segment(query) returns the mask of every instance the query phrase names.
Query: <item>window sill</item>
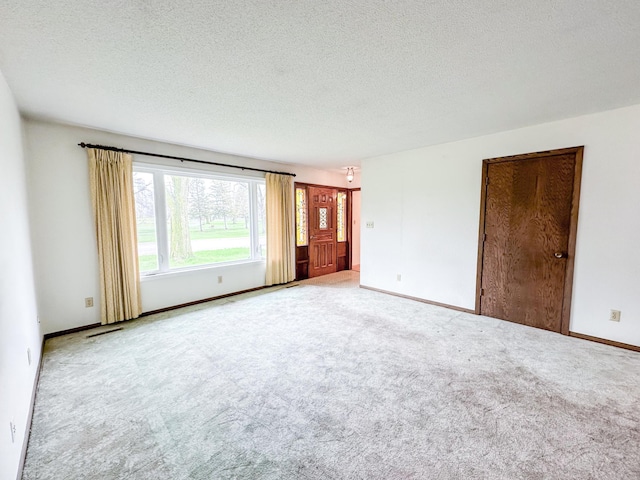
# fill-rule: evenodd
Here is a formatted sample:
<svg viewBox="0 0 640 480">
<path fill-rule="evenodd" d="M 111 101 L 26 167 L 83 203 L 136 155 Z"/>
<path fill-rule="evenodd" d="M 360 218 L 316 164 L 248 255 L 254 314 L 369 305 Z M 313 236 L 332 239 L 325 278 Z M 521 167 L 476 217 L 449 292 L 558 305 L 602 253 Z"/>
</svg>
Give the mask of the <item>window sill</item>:
<svg viewBox="0 0 640 480">
<path fill-rule="evenodd" d="M 255 260 L 251 260 L 241 261 L 221 263 L 210 265 L 197 266 L 171 270 L 169 271 L 146 274 L 142 274 L 140 277 L 141 282 L 151 281 L 155 279 L 159 279 L 180 276 L 187 276 L 199 273 L 213 272 L 215 270 L 232 268 L 238 266 L 243 266 L 253 264 L 265 264 L 267 260 L 263 259 Z"/>
</svg>

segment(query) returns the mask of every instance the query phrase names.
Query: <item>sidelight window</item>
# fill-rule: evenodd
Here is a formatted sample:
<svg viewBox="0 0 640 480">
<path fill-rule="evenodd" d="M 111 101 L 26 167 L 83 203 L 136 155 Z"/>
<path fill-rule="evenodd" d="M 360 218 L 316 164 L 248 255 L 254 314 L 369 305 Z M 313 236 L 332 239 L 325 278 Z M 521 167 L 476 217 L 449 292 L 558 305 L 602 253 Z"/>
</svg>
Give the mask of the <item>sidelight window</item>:
<svg viewBox="0 0 640 480">
<path fill-rule="evenodd" d="M 342 242 L 346 241 L 346 232 L 347 228 L 346 221 L 346 212 L 347 196 L 346 192 L 338 192 L 337 197 L 337 241 Z"/>
<path fill-rule="evenodd" d="M 296 202 L 296 246 L 304 246 L 308 245 L 308 230 L 307 207 L 307 200 L 306 189 L 297 187 L 295 200 Z"/>
</svg>

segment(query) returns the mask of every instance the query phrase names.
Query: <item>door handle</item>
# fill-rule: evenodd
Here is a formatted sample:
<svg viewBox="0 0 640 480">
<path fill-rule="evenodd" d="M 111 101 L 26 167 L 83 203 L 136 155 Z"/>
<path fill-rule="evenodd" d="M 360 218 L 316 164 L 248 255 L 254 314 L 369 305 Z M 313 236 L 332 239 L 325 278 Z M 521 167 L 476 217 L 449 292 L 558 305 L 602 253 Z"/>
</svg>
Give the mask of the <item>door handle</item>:
<svg viewBox="0 0 640 480">
<path fill-rule="evenodd" d="M 561 258 L 565 257 L 565 254 L 561 252 L 555 252 L 554 255 L 556 258 Z"/>
</svg>

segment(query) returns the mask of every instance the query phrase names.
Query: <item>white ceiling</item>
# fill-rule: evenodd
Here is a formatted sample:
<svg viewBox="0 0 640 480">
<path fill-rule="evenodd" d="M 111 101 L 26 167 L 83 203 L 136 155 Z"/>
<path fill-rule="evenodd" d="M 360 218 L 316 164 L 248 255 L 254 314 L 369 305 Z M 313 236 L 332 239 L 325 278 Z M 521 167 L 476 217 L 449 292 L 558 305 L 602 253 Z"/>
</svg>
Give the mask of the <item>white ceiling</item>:
<svg viewBox="0 0 640 480">
<path fill-rule="evenodd" d="M 291 1 L 243 0 L 208 1 L 1 0 L 0 5 L 0 67 L 25 115 L 87 126 L 142 137 L 254 157 L 333 168 L 357 163 L 363 158 L 530 125 L 591 112 L 640 103 L 640 0 L 436 0 L 406 1 L 357 0 Z"/>
</svg>

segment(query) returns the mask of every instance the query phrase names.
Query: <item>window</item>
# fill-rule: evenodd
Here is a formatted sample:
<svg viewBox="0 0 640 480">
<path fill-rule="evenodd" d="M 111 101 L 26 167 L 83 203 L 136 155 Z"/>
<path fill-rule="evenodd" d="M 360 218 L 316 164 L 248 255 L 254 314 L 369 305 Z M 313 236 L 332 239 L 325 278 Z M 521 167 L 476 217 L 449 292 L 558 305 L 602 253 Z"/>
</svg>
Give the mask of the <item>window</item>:
<svg viewBox="0 0 640 480">
<path fill-rule="evenodd" d="M 304 246 L 308 245 L 307 207 L 306 188 L 302 187 L 296 187 L 295 191 L 296 195 L 295 199 L 296 205 L 296 246 Z"/>
<path fill-rule="evenodd" d="M 157 230 L 156 232 L 155 209 L 154 180 L 152 173 L 134 171 L 133 178 L 135 200 L 137 227 L 138 251 L 139 264 L 141 272 L 152 271 L 158 270 Z"/>
<path fill-rule="evenodd" d="M 347 196 L 346 192 L 338 192 L 337 197 L 337 241 L 342 242 L 346 241 L 346 212 Z"/>
<path fill-rule="evenodd" d="M 136 205 L 139 267 L 143 275 L 231 262 L 240 262 L 263 259 L 266 253 L 266 220 L 264 180 L 259 178 L 222 176 L 202 171 L 196 171 L 137 164 L 134 168 L 134 190 Z"/>
</svg>

